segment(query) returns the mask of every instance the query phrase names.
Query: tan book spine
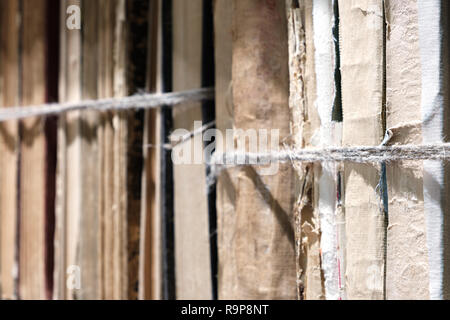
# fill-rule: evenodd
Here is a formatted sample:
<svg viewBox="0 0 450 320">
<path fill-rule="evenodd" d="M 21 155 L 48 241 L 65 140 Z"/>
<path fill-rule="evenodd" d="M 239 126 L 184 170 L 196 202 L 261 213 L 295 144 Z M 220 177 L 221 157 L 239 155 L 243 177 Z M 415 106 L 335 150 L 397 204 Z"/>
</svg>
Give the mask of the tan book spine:
<svg viewBox="0 0 450 320">
<path fill-rule="evenodd" d="M 382 122 L 383 110 L 383 12 L 382 1 L 376 0 L 339 1 L 339 10 L 341 22 L 341 28 L 340 32 L 343 111 L 343 146 L 377 146 L 382 142 L 384 135 Z M 347 248 L 346 261 L 346 283 L 348 299 L 384 299 L 384 238 L 385 232 L 383 207 L 377 186 L 380 182 L 380 166 L 369 164 L 355 164 L 345 163 L 344 174 Z"/>
<path fill-rule="evenodd" d="M 174 164 L 175 235 L 176 299 L 211 299 L 212 295 L 207 198 L 206 189 L 206 169 L 204 164 L 198 163 L 190 164 Z M 183 0 L 174 0 L 173 5 L 173 91 L 180 91 L 202 87 L 202 36 L 202 10 L 203 0 L 195 0 L 187 2 Z M 184 105 L 173 110 L 174 129 L 194 130 L 194 122 L 202 122 L 202 111 L 200 103 Z M 187 142 L 191 147 L 192 161 L 196 158 L 194 153 L 203 157 L 203 135 L 199 134 Z M 173 149 L 174 154 L 184 146 Z"/>
<path fill-rule="evenodd" d="M 389 225 L 387 237 L 387 258 L 386 281 L 387 299 L 429 299 L 429 285 L 428 250 L 426 244 L 426 223 L 423 200 L 423 165 L 421 161 L 404 161 L 391 163 L 387 167 L 387 174 L 389 209 Z M 392 128 L 395 137 L 389 143 L 393 145 L 422 144 L 421 83 L 421 71 L 417 1 L 394 1 L 388 0 L 386 4 L 386 22 L 388 27 L 386 35 L 386 103 L 386 115 L 387 129 Z"/>
<path fill-rule="evenodd" d="M 238 279 L 231 291 L 229 297 L 239 299 L 296 299 L 295 252 L 295 242 L 293 208 L 294 198 L 294 175 L 290 164 L 280 164 L 274 175 L 262 175 L 263 168 L 256 166 L 249 166 L 239 169 L 236 196 L 236 228 L 226 231 L 234 233 L 234 239 L 230 249 L 236 255 L 233 275 Z M 250 0 L 246 1 L 234 0 L 233 5 L 233 59 L 232 66 L 234 117 L 236 129 L 249 130 L 268 129 L 268 141 L 271 141 L 272 133 L 270 129 L 277 129 L 279 134 L 279 145 L 267 149 L 281 148 L 290 134 L 289 125 L 289 108 L 288 104 L 289 90 L 288 45 L 286 22 L 286 10 L 284 1 L 264 1 Z M 235 139 L 243 139 L 242 133 L 236 132 Z M 222 264 L 231 262 L 222 260 Z"/>
<path fill-rule="evenodd" d="M 19 262 L 19 293 L 21 299 L 46 299 L 45 262 L 45 215 L 46 159 L 44 125 L 44 118 L 28 118 L 21 121 L 20 134 L 21 138 L 20 155 L 20 214 L 19 245 L 20 249 Z M 46 0 L 24 0 L 23 4 L 22 29 L 22 50 L 22 101 L 23 105 L 46 103 L 46 28 Z"/>
<path fill-rule="evenodd" d="M 216 128 L 223 134 L 229 129 L 233 129 L 234 115 L 232 96 L 232 10 L 232 2 L 225 0 L 216 0 L 214 4 L 215 42 L 216 104 Z M 236 175 L 239 170 L 233 169 L 222 170 L 222 172 L 217 178 L 217 201 L 216 199 L 217 213 L 218 251 L 219 268 L 218 269 L 218 295 L 219 299 L 225 299 L 232 298 L 233 292 L 233 286 L 236 284 L 234 255 L 230 248 L 233 242 L 233 231 L 236 221 Z"/>
<path fill-rule="evenodd" d="M 314 146 L 313 137 L 317 136 L 320 124 L 317 113 L 316 102 L 316 86 L 314 34 L 312 15 L 312 1 L 304 1 L 297 4 L 292 1 L 286 1 L 289 47 L 290 87 L 290 104 L 291 119 L 290 128 L 292 136 L 292 147 L 298 149 Z M 299 299 L 324 299 L 323 278 L 321 264 L 320 239 L 320 229 L 318 205 L 318 197 L 319 193 L 318 182 L 320 175 L 320 164 L 295 164 L 297 174 L 295 184 L 296 195 L 297 199 L 294 211 L 295 218 L 296 252 L 297 294 Z"/>
<path fill-rule="evenodd" d="M 18 147 L 18 121 L 9 121 L 0 123 L 0 243 L 1 299 L 13 299 L 17 297 L 17 278 L 18 274 L 17 265 L 17 208 Z M 0 39 L 1 43 L 0 60 L 0 103 L 1 107 L 20 105 L 19 90 L 19 26 L 18 22 L 19 16 L 19 3 L 14 0 L 0 1 L 0 18 L 1 30 Z"/>
<path fill-rule="evenodd" d="M 101 172 L 99 131 L 101 127 L 101 113 L 93 111 L 85 111 L 80 114 L 81 132 L 82 169 L 81 174 L 83 181 L 81 193 L 83 204 L 80 225 L 80 235 L 79 264 L 82 271 L 81 276 L 82 288 L 77 295 L 79 299 L 101 299 L 102 295 L 101 289 L 103 285 L 98 257 L 101 257 L 100 222 L 100 198 Z M 83 36 L 82 47 L 82 99 L 96 99 L 98 95 L 98 85 L 97 81 L 99 60 L 98 51 L 99 32 L 98 27 L 99 6 L 98 1 L 88 1 L 82 1 L 82 32 Z"/>
<path fill-rule="evenodd" d="M 61 220 L 65 224 L 61 233 L 64 238 L 64 248 L 61 254 L 65 257 L 65 261 L 61 268 L 61 272 L 66 280 L 61 279 L 64 283 L 66 299 L 76 299 L 83 287 L 89 285 L 75 278 L 88 271 L 81 268 L 79 255 L 81 227 L 80 223 L 83 212 L 83 205 L 82 190 L 84 186 L 82 172 L 82 155 L 81 112 L 77 111 L 62 115 L 60 122 L 60 130 L 64 131 L 64 141 L 60 141 L 60 151 L 65 153 L 63 158 L 65 169 L 64 179 L 65 205 L 64 216 Z M 61 56 L 63 67 L 60 84 L 60 101 L 78 101 L 82 99 L 82 84 L 81 80 L 82 56 L 81 30 L 69 30 L 66 26 L 66 19 L 61 20 L 62 45 Z M 81 1 L 71 1 L 63 3 L 62 9 L 66 18 L 65 11 L 71 4 L 81 7 Z M 74 282 L 68 285 L 71 276 Z M 80 281 L 81 288 L 76 287 Z"/>
</svg>

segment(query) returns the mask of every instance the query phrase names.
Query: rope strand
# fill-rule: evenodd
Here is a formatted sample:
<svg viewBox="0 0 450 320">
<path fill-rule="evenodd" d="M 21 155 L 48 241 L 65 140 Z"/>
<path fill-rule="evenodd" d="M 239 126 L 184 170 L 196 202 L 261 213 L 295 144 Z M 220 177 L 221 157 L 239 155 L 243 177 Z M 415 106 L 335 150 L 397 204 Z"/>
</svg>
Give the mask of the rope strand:
<svg viewBox="0 0 450 320">
<path fill-rule="evenodd" d="M 196 102 L 214 99 L 214 88 L 201 88 L 187 91 L 159 94 L 142 94 L 119 98 L 113 98 L 66 103 L 54 103 L 30 106 L 0 108 L 0 121 L 22 119 L 35 116 L 48 116 L 72 111 L 83 110 L 93 110 L 100 111 L 136 109 L 149 109 L 156 108 L 160 106 L 174 106 L 188 102 Z"/>
<path fill-rule="evenodd" d="M 214 156 L 216 165 L 231 165 L 229 164 L 241 165 L 232 160 L 237 158 L 244 159 L 243 165 L 250 164 L 268 164 L 274 162 L 285 162 L 289 161 L 298 162 L 341 162 L 345 161 L 359 163 L 373 163 L 385 161 L 387 162 L 405 160 L 448 160 L 450 157 L 450 142 L 443 144 L 409 145 L 367 147 L 367 146 L 333 148 L 313 149 L 289 150 L 282 150 L 278 152 L 262 153 L 249 153 L 233 151 L 228 153 L 218 154 Z"/>
</svg>

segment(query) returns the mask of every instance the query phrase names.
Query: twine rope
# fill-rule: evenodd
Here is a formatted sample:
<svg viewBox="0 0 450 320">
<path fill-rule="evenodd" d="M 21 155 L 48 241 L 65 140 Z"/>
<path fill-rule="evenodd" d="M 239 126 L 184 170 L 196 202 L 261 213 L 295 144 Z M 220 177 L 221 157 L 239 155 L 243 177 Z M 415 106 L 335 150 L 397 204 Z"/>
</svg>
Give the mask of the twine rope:
<svg viewBox="0 0 450 320">
<path fill-rule="evenodd" d="M 222 153 L 214 153 L 209 164 L 211 168 L 210 174 L 207 178 L 209 184 L 213 184 L 213 182 L 220 174 L 222 170 L 235 167 L 253 165 L 268 165 L 275 162 L 279 162 L 284 163 L 289 162 L 293 163 L 298 162 L 343 162 L 366 163 L 372 163 L 400 161 L 409 160 L 431 160 L 448 161 L 450 158 L 450 143 L 445 143 L 441 144 L 407 145 L 398 145 L 390 146 L 382 145 L 378 146 L 334 147 L 318 149 L 302 149 L 298 150 L 290 149 L 285 149 L 277 152 L 257 153 L 251 153 L 239 151 L 234 151 Z"/>
<path fill-rule="evenodd" d="M 37 116 L 44 116 L 57 115 L 63 113 L 74 111 L 93 110 L 97 111 L 124 110 L 151 109 L 163 106 L 168 106 L 172 107 L 189 102 L 196 102 L 214 99 L 214 88 L 202 88 L 193 90 L 169 93 L 145 94 L 141 94 L 119 98 L 113 98 L 94 100 L 87 100 L 78 102 L 62 103 L 53 103 L 22 107 L 14 107 L 0 108 L 0 121 L 13 120 L 17 120 Z"/>
<path fill-rule="evenodd" d="M 234 151 L 223 153 L 216 152 L 212 157 L 208 165 L 218 168 L 224 166 L 229 167 L 247 165 L 262 165 L 277 162 L 344 162 L 367 163 L 386 162 L 406 160 L 435 160 L 448 161 L 450 157 L 450 143 L 415 145 L 398 145 L 386 146 L 392 136 L 392 132 L 388 130 L 386 138 L 380 146 L 334 147 L 315 149 L 286 149 L 264 153 L 248 153 L 240 151 Z M 183 103 L 204 101 L 214 99 L 214 88 L 201 88 L 199 89 L 169 93 L 141 94 L 120 98 L 113 98 L 66 103 L 54 103 L 30 106 L 0 108 L 0 121 L 23 119 L 29 117 L 55 115 L 72 111 L 92 110 L 99 111 L 149 109 L 165 106 L 173 107 Z M 200 130 L 191 133 L 179 141 L 175 145 L 182 143 L 213 126 L 214 121 L 205 125 Z M 174 145 L 168 145 L 167 148 L 173 148 Z"/>
<path fill-rule="evenodd" d="M 368 147 L 364 146 L 314 149 L 303 149 L 299 150 L 285 149 L 278 152 L 258 153 L 250 153 L 235 151 L 215 155 L 212 164 L 219 165 L 231 165 L 236 164 L 235 159 L 244 159 L 244 165 L 249 164 L 269 164 L 273 162 L 285 162 L 289 161 L 298 162 L 344 162 L 367 163 L 386 162 L 406 160 L 449 160 L 450 156 L 450 143 L 442 144 L 406 145 L 386 146 L 378 146 Z"/>
</svg>

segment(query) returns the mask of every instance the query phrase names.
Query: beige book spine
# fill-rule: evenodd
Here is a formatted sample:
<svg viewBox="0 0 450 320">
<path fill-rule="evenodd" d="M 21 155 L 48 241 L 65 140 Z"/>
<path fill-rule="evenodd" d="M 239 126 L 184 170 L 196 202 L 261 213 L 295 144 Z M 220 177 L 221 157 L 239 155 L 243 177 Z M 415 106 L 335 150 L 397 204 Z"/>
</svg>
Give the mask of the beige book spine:
<svg viewBox="0 0 450 320">
<path fill-rule="evenodd" d="M 0 267 L 1 299 L 12 299 L 17 298 L 17 278 L 18 274 L 17 265 L 17 208 L 18 147 L 18 124 L 16 120 L 0 123 L 0 243 Z M 14 0 L 9 0 L 0 2 L 0 20 L 1 30 L 0 39 L 1 43 L 0 60 L 0 82 L 0 107 L 16 106 L 20 104 L 19 89 L 19 26 L 18 22 L 19 16 L 19 9 L 18 2 Z"/>
<path fill-rule="evenodd" d="M 203 163 L 193 164 L 174 164 L 175 241 L 176 295 L 177 299 L 212 299 L 212 292 L 209 232 L 206 181 L 206 169 Z M 179 91 L 202 87 L 202 36 L 202 11 L 203 0 L 194 0 L 187 2 L 183 0 L 174 0 L 173 5 L 173 91 Z M 194 130 L 194 121 L 202 122 L 202 111 L 200 103 L 191 103 L 173 110 L 174 130 L 179 129 Z M 197 135 L 190 141 L 192 160 L 203 157 L 203 135 Z M 185 146 L 179 146 L 172 151 L 176 153 Z"/>
<path fill-rule="evenodd" d="M 45 268 L 45 200 L 46 172 L 45 167 L 46 159 L 44 125 L 44 118 L 29 118 L 22 121 L 21 125 L 20 168 L 20 213 L 19 246 L 20 250 L 19 259 L 19 291 L 21 299 L 46 299 Z M 22 31 L 23 50 L 22 55 L 22 68 L 23 72 L 22 83 L 22 99 L 21 104 L 25 105 L 46 103 L 46 75 L 45 71 L 46 61 L 45 57 L 46 51 L 46 0 L 24 0 L 23 4 Z"/>
<path fill-rule="evenodd" d="M 382 120 L 383 110 L 383 12 L 382 0 L 357 0 L 355 1 L 339 1 L 339 8 L 341 27 L 340 33 L 343 111 L 343 146 L 369 145 L 376 146 L 382 142 L 384 135 Z M 377 187 L 380 181 L 380 166 L 369 164 L 355 164 L 345 163 L 344 170 L 346 229 L 346 283 L 348 299 L 384 299 L 384 238 L 385 234 L 384 217 L 381 199 Z"/>
<path fill-rule="evenodd" d="M 233 263 L 234 285 L 228 294 L 228 298 L 239 299 L 296 299 L 294 214 L 293 213 L 294 193 L 294 176 L 291 164 L 279 164 L 271 175 L 265 167 L 249 166 L 239 169 L 237 176 L 236 203 L 236 219 L 235 228 L 226 232 L 234 232 L 234 238 L 230 249 L 235 256 L 234 261 L 222 261 L 221 264 Z M 272 140 L 272 129 L 277 129 L 279 134 L 279 145 L 271 145 L 268 149 L 282 148 L 283 144 L 290 135 L 288 98 L 289 94 L 288 46 L 286 22 L 286 10 L 284 1 L 262 1 L 252 0 L 246 1 L 234 0 L 233 5 L 233 45 L 232 67 L 234 118 L 235 129 L 242 129 L 241 133 L 236 131 L 234 136 L 235 140 L 241 140 L 246 130 L 268 129 L 268 141 Z"/>
</svg>

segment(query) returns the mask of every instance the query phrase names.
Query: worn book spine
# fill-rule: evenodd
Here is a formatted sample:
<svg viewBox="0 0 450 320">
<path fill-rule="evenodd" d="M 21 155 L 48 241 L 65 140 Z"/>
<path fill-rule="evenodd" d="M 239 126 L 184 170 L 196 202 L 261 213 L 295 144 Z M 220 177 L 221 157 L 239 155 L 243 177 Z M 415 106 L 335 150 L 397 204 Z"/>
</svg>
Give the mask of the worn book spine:
<svg viewBox="0 0 450 320">
<path fill-rule="evenodd" d="M 419 161 L 390 162 L 387 166 L 388 203 L 389 225 L 387 237 L 386 286 L 386 296 L 387 300 L 400 299 L 429 299 L 429 277 L 427 239 L 424 206 L 423 181 L 423 163 Z M 418 17 L 418 10 L 417 1 L 394 1 L 390 0 L 385 2 L 386 6 L 386 98 L 386 128 L 393 131 L 393 137 L 390 142 L 391 145 L 412 144 L 422 144 L 422 132 L 421 95 L 422 91 Z"/>
<path fill-rule="evenodd" d="M 216 123 L 216 127 L 223 135 L 228 130 L 232 129 L 234 120 L 233 118 L 234 110 L 232 98 L 232 77 L 231 73 L 232 57 L 232 2 L 225 0 L 216 0 L 214 3 L 215 63 L 216 83 L 215 87 L 216 95 L 215 103 Z M 218 256 L 219 263 L 218 274 L 218 295 L 219 299 L 226 299 L 233 298 L 233 288 L 236 282 L 234 255 L 230 249 L 233 243 L 233 233 L 230 231 L 235 228 L 236 218 L 236 213 L 235 209 L 236 201 L 236 177 L 237 169 L 231 168 L 222 171 L 217 178 L 217 183 L 216 188 L 217 192 L 216 203 L 217 212 Z"/>
<path fill-rule="evenodd" d="M 60 288 L 57 299 L 74 299 L 77 285 L 71 286 L 66 285 L 66 274 L 70 266 L 79 266 L 79 256 L 80 222 L 83 206 L 81 193 L 83 182 L 82 170 L 81 129 L 80 112 L 76 111 L 61 116 L 59 123 L 60 136 L 58 141 L 59 147 L 59 161 L 58 178 L 62 188 L 59 192 L 56 222 L 57 222 L 56 243 L 57 248 L 55 258 L 59 278 L 56 282 Z M 82 99 L 81 86 L 81 30 L 69 30 L 66 26 L 66 9 L 71 5 L 81 6 L 81 1 L 63 1 L 61 11 L 61 53 L 59 91 L 60 101 L 64 102 L 71 101 L 78 101 Z M 71 272 L 76 272 L 76 267 L 72 267 Z"/>
<path fill-rule="evenodd" d="M 45 246 L 46 240 L 45 236 L 46 220 L 46 154 L 45 119 L 39 118 L 30 118 L 22 120 L 19 128 L 20 147 L 19 214 L 19 295 L 21 299 L 47 299 L 46 284 Z M 26 0 L 22 2 L 21 37 L 21 102 L 22 106 L 46 103 L 46 22 L 47 2 L 43 0 Z"/>
<path fill-rule="evenodd" d="M 17 121 L 9 121 L 0 123 L 0 243 L 0 290 L 2 299 L 12 299 L 17 298 L 17 253 L 17 226 L 18 204 L 18 168 L 19 152 L 18 125 Z M 19 37 L 20 25 L 18 21 L 20 16 L 19 7 L 19 2 L 14 0 L 0 1 L 0 4 L 0 84 L 0 107 L 16 106 L 20 104 L 19 77 Z"/>
<path fill-rule="evenodd" d="M 101 170 L 100 157 L 100 145 L 98 132 L 100 125 L 100 113 L 93 111 L 83 111 L 80 116 L 81 151 L 82 155 L 81 177 L 83 181 L 81 192 L 83 206 L 80 221 L 79 265 L 81 269 L 81 279 L 82 285 L 77 294 L 77 299 L 101 299 L 102 276 L 98 259 L 101 254 L 101 244 L 99 240 L 100 222 L 100 174 Z M 99 10 L 98 1 L 82 1 L 82 8 L 82 68 L 82 99 L 96 99 L 98 95 L 98 88 L 97 77 L 99 60 L 98 53 L 98 20 Z"/>
<path fill-rule="evenodd" d="M 184 144 L 177 147 L 172 152 L 176 154 L 186 149 L 185 144 L 190 149 L 191 159 L 186 163 L 174 164 L 175 242 L 176 294 L 177 299 L 204 299 L 208 300 L 212 298 L 212 292 L 207 198 L 206 173 L 205 165 L 202 160 L 204 152 L 202 134 L 198 134 Z M 194 0 L 187 2 L 183 0 L 174 0 L 173 8 L 173 91 L 179 91 L 198 88 L 202 86 L 202 58 L 202 14 L 203 0 Z M 189 132 L 195 129 L 195 122 L 202 123 L 202 114 L 201 103 L 189 103 L 173 110 L 173 120 L 174 130 L 180 129 Z M 176 139 L 175 134 L 171 138 Z"/>
<path fill-rule="evenodd" d="M 291 164 L 280 164 L 271 175 L 264 167 L 250 166 L 239 168 L 237 180 L 236 201 L 236 220 L 235 229 L 226 231 L 235 234 L 230 250 L 235 254 L 234 261 L 221 261 L 222 264 L 233 263 L 235 283 L 229 294 L 230 299 L 296 299 L 294 216 L 293 218 L 294 180 Z M 254 0 L 244 1 L 234 0 L 233 5 L 233 56 L 232 69 L 234 116 L 235 129 L 242 129 L 234 133 L 235 140 L 244 140 L 246 130 L 269 129 L 267 140 L 272 141 L 272 129 L 277 129 L 279 134 L 278 145 L 268 147 L 267 149 L 281 148 L 289 135 L 289 108 L 288 104 L 289 90 L 288 45 L 286 22 L 286 10 L 284 1 L 262 1 Z M 246 142 L 244 146 L 248 152 L 250 147 Z"/>
<path fill-rule="evenodd" d="M 58 160 L 55 253 L 55 286 L 54 299 L 101 299 L 100 273 L 98 258 L 101 252 L 99 237 L 99 195 L 100 173 L 98 129 L 99 123 L 99 113 L 91 111 L 70 112 L 60 117 L 58 137 Z M 97 99 L 97 31 L 98 5 L 96 1 L 71 1 L 63 2 L 61 8 L 61 40 L 60 79 L 59 83 L 60 101 L 77 101 L 81 99 Z M 66 27 L 66 9 L 75 4 L 83 17 L 80 30 L 71 30 Z M 72 284 L 67 287 L 67 280 Z"/>
<path fill-rule="evenodd" d="M 129 225 L 134 227 L 136 216 L 128 216 L 128 204 L 133 205 L 135 201 L 129 202 L 129 194 L 127 186 L 128 178 L 132 179 L 133 175 L 128 173 L 127 168 L 130 158 L 128 138 L 133 142 L 134 132 L 130 135 L 128 116 L 127 111 L 120 111 L 115 114 L 113 119 L 114 137 L 114 150 L 113 148 L 114 166 L 113 177 L 114 181 L 113 202 L 114 200 L 113 212 L 114 222 L 113 231 L 115 235 L 114 240 L 114 275 L 115 287 L 114 289 L 115 299 L 128 299 L 129 295 L 129 272 L 128 266 L 130 255 L 129 257 L 128 247 L 134 252 L 136 249 L 134 239 L 129 238 Z M 129 85 L 127 77 L 127 71 L 130 64 L 128 61 L 129 54 L 128 50 L 129 46 L 128 39 L 129 17 L 127 14 L 127 5 L 126 0 L 116 0 L 114 5 L 115 15 L 113 19 L 114 23 L 113 36 L 113 93 L 114 97 L 123 97 L 128 95 L 129 91 Z M 140 191 L 132 190 L 132 192 L 138 193 Z M 141 171 L 136 166 L 136 171 Z M 129 224 L 129 217 L 131 224 Z"/>
<path fill-rule="evenodd" d="M 320 198 L 319 190 L 320 164 L 313 164 L 308 170 L 312 169 L 308 176 L 312 173 L 311 193 L 307 193 L 312 209 L 310 216 L 306 215 L 304 217 L 303 229 L 310 234 L 311 242 L 306 242 L 304 247 L 307 248 L 310 256 L 307 268 L 309 285 L 307 285 L 305 292 L 305 298 L 312 300 L 320 300 L 325 298 L 325 292 L 323 271 L 321 266 L 322 262 L 320 243 L 320 214 L 318 202 Z M 305 115 L 303 131 L 303 136 L 305 147 L 313 147 L 316 143 L 317 132 L 320 130 L 320 119 L 317 104 L 317 90 L 316 59 L 315 54 L 316 50 L 314 37 L 315 31 L 313 15 L 314 1 L 310 0 L 304 1 L 304 19 L 305 41 L 306 57 L 304 77 L 305 85 L 305 103 L 304 105 Z M 307 177 L 306 182 L 311 178 Z"/>
<path fill-rule="evenodd" d="M 342 83 L 343 133 L 342 142 L 343 146 L 377 146 L 382 142 L 384 134 L 382 119 L 383 111 L 383 2 L 378 0 L 339 1 L 340 27 L 340 35 Z M 384 299 L 384 253 L 385 221 L 383 205 L 377 187 L 380 183 L 380 165 L 344 163 L 344 168 L 346 239 L 346 286 L 348 299 Z"/>
<path fill-rule="evenodd" d="M 115 145 L 114 138 L 114 124 L 115 112 L 109 112 L 101 114 L 101 125 L 99 129 L 101 172 L 100 194 L 101 204 L 101 211 L 100 215 L 101 219 L 101 238 L 102 254 L 99 259 L 102 266 L 101 272 L 103 287 L 102 299 L 113 299 L 117 298 L 116 292 L 117 279 L 114 277 L 118 267 L 114 249 L 116 242 L 113 237 L 121 238 L 121 234 L 114 234 L 115 231 L 114 226 L 117 221 L 118 212 L 118 208 L 114 192 L 115 187 L 114 174 L 114 149 Z M 113 54 L 115 22 L 115 5 L 116 1 L 99 0 L 99 11 L 98 26 L 99 30 L 98 51 L 99 67 L 97 76 L 98 86 L 98 98 L 105 98 L 114 96 L 114 59 Z"/>
<path fill-rule="evenodd" d="M 290 113 L 290 130 L 292 137 L 293 148 L 300 149 L 314 145 L 314 137 L 319 129 L 319 120 L 316 105 L 316 89 L 315 52 L 313 14 L 313 1 L 294 2 L 290 0 L 286 2 L 289 50 L 290 95 L 289 101 Z M 324 290 L 320 248 L 320 226 L 318 204 L 318 178 L 320 170 L 320 165 L 314 164 L 294 164 L 297 175 L 295 183 L 296 196 L 297 200 L 294 209 L 295 223 L 297 294 L 298 299 L 320 300 L 324 298 Z"/>
</svg>

